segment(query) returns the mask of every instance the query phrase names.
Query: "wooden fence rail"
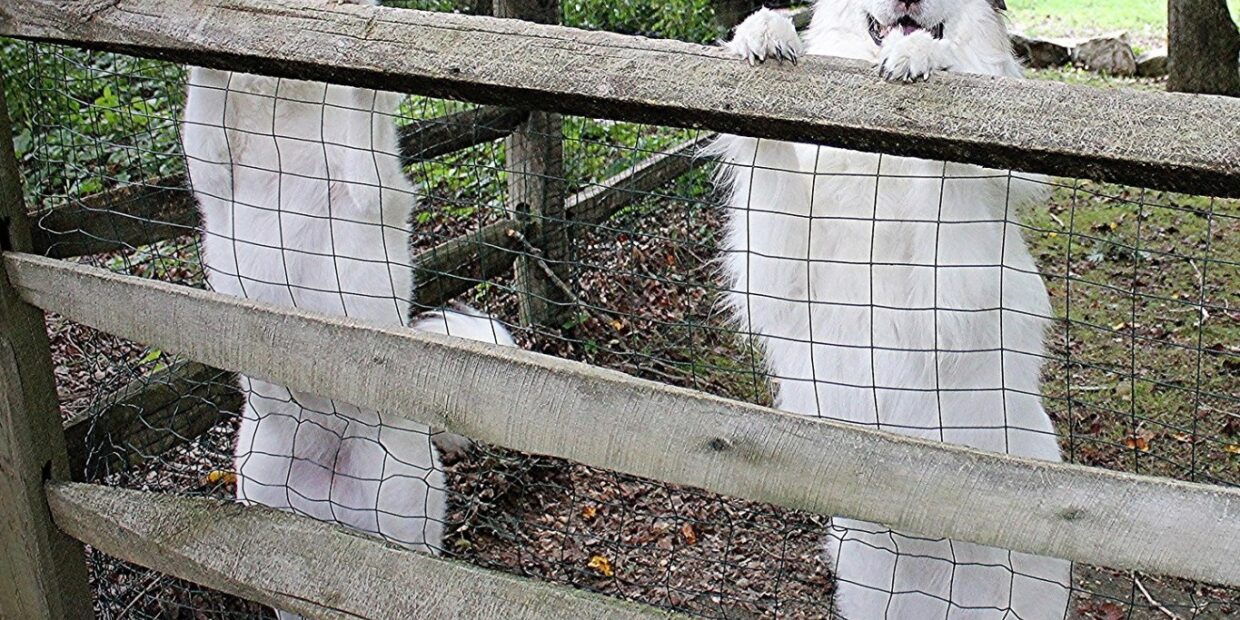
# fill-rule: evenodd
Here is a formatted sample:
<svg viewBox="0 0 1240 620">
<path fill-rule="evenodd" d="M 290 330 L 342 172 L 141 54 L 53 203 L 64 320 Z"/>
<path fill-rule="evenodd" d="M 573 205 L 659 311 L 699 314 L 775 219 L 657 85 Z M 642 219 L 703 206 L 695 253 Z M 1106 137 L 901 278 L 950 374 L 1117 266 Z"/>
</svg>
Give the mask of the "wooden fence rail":
<svg viewBox="0 0 1240 620">
<path fill-rule="evenodd" d="M 553 112 L 686 127 L 940 159 L 1223 197 L 1240 195 L 1240 99 L 1099 89 L 1050 82 L 938 73 L 923 85 L 886 84 L 867 63 L 814 57 L 796 67 L 771 65 L 753 68 L 717 48 L 492 18 L 290 0 L 126 0 L 66 3 L 61 0 L 7 0 L 0 5 L 0 34 L 272 75 L 312 79 Z"/>
<path fill-rule="evenodd" d="M 617 372 L 524 351 L 308 313 L 11 251 L 2 257 L 14 286 L 24 301 L 90 326 L 211 364 L 335 398 L 514 449 L 560 457 L 621 472 L 822 514 L 836 514 L 889 524 L 905 530 L 1097 564 L 1240 586 L 1240 490 L 1017 458 L 799 416 L 633 378 Z M 402 390 L 389 389 L 393 377 L 403 377 Z"/>
<path fill-rule="evenodd" d="M 672 613 L 587 592 L 539 582 L 409 551 L 337 526 L 257 506 L 76 483 L 51 484 L 46 492 L 55 524 L 70 535 L 109 555 L 272 607 L 325 619 L 393 618 L 428 619 L 485 618 L 548 619 L 676 618 Z"/>
</svg>

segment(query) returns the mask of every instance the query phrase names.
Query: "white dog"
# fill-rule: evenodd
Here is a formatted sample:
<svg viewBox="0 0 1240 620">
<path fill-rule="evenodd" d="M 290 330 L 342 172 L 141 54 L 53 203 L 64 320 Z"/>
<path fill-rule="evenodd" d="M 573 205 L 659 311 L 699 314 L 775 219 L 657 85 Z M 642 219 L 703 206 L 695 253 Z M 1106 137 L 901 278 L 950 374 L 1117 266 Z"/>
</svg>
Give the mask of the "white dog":
<svg viewBox="0 0 1240 620">
<path fill-rule="evenodd" d="M 409 220 L 417 199 L 414 188 L 401 169 L 395 120 L 401 94 L 198 68 L 191 69 L 182 138 L 191 182 L 203 215 L 203 260 L 212 289 L 235 296 L 392 325 L 408 325 L 413 288 Z M 296 391 L 255 378 L 244 377 L 247 398 L 235 454 L 238 499 L 351 526 L 417 550 L 436 552 L 441 548 L 445 511 L 445 488 L 439 458 L 428 427 L 334 400 Z M 514 342 L 502 324 L 462 305 L 422 316 L 414 328 L 513 346 Z M 465 439 L 441 432 L 435 441 L 456 450 L 469 444 Z"/>
<path fill-rule="evenodd" d="M 788 411 L 846 421 L 897 433 L 1052 461 L 1061 460 L 1055 431 L 1040 402 L 1039 377 L 1044 354 L 1043 334 L 1051 313 L 1048 295 L 1016 222 L 1016 207 L 1045 197 L 1034 179 L 972 166 L 729 136 L 714 145 L 726 164 L 720 173 L 730 192 L 724 265 L 731 282 L 728 301 L 745 329 L 763 344 L 771 371 L 779 384 L 778 405 Z M 852 519 L 834 518 L 827 545 L 838 580 L 838 608 L 845 619 L 1064 619 L 1070 586 L 1070 563 L 951 540 L 927 538 Z M 924 79 L 935 69 L 1017 77 L 1022 73 L 1010 50 L 1003 17 L 988 0 L 819 0 L 804 46 L 789 20 L 764 9 L 740 24 L 728 49 L 749 60 L 794 59 L 802 53 L 848 57 L 874 62 L 886 79 L 899 82 Z"/>
</svg>

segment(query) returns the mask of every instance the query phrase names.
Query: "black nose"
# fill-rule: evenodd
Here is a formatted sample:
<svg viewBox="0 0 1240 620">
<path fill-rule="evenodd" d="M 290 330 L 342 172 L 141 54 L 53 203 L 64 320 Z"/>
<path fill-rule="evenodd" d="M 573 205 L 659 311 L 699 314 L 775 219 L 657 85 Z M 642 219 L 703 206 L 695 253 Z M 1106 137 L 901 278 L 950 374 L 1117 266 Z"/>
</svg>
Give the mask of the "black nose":
<svg viewBox="0 0 1240 620">
<path fill-rule="evenodd" d="M 897 0 L 903 4 L 907 7 L 910 7 L 914 5 L 919 4 L 921 0 Z"/>
</svg>

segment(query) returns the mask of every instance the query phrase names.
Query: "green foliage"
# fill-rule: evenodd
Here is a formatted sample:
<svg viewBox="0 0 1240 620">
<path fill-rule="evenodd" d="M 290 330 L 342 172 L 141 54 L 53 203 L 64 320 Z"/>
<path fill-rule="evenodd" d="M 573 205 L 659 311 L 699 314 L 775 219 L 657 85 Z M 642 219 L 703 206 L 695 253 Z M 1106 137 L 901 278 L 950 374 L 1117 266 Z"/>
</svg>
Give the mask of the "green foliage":
<svg viewBox="0 0 1240 620">
<path fill-rule="evenodd" d="M 710 0 L 630 0 L 613 2 L 593 0 L 566 0 L 563 7 L 565 24 L 581 28 L 707 43 L 717 40 L 721 34 L 714 25 L 714 10 Z"/>
<path fill-rule="evenodd" d="M 6 41 L 0 49 L 0 59 L 6 75 L 5 89 L 13 124 L 15 147 L 24 172 L 28 198 L 37 206 L 101 191 L 120 184 L 177 172 L 181 165 L 176 127 L 183 101 L 182 70 L 168 63 L 43 44 L 31 44 Z"/>
</svg>

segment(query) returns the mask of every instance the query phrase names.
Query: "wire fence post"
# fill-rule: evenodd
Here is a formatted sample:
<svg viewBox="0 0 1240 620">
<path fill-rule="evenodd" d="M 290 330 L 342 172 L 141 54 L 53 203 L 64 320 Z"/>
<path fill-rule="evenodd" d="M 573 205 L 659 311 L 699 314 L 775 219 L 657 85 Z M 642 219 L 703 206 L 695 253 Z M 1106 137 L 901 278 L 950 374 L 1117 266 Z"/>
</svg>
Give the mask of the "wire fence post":
<svg viewBox="0 0 1240 620">
<path fill-rule="evenodd" d="M 523 325 L 553 325 L 561 318 L 569 303 L 567 293 L 554 281 L 569 282 L 570 223 L 566 219 L 563 155 L 563 128 L 560 114 L 533 111 L 505 142 L 509 210 L 530 219 L 526 235 L 539 252 L 539 256 L 520 256 L 515 265 L 515 286 L 520 296 L 520 319 Z M 561 22 L 560 0 L 494 0 L 495 16 L 552 24 Z"/>
<path fill-rule="evenodd" d="M 43 619 L 73 619 L 93 617 L 83 546 L 57 529 L 50 514 L 44 490 L 46 480 L 69 480 L 68 460 L 51 358 L 50 345 L 41 311 L 20 301 L 0 260 L 0 503 L 4 512 L 0 538 L 0 618 Z M 13 144 L 11 125 L 3 91 L 0 87 L 0 249 L 7 251 L 31 251 L 31 236 Z"/>
</svg>

